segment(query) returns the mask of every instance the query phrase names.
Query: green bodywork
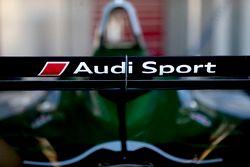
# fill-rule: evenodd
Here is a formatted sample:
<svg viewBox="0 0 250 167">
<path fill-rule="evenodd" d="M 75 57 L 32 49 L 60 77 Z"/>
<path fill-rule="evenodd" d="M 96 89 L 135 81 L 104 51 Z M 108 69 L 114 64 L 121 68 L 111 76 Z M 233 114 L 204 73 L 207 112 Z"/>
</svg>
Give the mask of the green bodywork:
<svg viewBox="0 0 250 167">
<path fill-rule="evenodd" d="M 0 128 L 2 137 L 7 138 L 25 136 L 39 136 L 58 141 L 62 143 L 79 144 L 96 144 L 119 139 L 117 110 L 115 102 L 102 95 L 97 91 L 62 91 L 60 95 L 60 101 L 55 112 L 45 113 L 52 116 L 52 120 L 40 127 L 35 129 L 30 128 L 32 121 L 41 114 L 36 111 L 36 106 L 30 109 L 22 114 L 0 121 Z M 155 144 L 165 144 L 173 142 L 181 142 L 204 133 L 210 132 L 213 126 L 207 127 L 189 118 L 189 111 L 183 111 L 178 95 L 176 90 L 152 90 L 141 94 L 129 100 L 126 105 L 126 120 L 128 136 L 129 140 L 143 141 Z M 95 51 L 94 56 L 122 56 L 126 55 L 131 56 L 144 56 L 148 53 L 142 48 L 135 46 L 136 47 L 125 49 L 110 49 L 100 48 Z"/>
</svg>

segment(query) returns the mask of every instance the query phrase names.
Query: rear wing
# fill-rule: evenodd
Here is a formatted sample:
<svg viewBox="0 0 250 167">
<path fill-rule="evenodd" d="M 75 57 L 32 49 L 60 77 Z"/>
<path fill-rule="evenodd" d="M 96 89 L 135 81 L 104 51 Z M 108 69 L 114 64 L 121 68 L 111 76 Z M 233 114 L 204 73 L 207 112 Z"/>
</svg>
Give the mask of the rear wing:
<svg viewBox="0 0 250 167">
<path fill-rule="evenodd" d="M 250 89 L 250 81 L 247 76 L 250 76 L 250 57 L 246 56 L 225 56 L 183 57 L 129 57 L 126 56 L 122 57 L 0 57 L 0 90 L 121 90 L 156 89 Z"/>
</svg>

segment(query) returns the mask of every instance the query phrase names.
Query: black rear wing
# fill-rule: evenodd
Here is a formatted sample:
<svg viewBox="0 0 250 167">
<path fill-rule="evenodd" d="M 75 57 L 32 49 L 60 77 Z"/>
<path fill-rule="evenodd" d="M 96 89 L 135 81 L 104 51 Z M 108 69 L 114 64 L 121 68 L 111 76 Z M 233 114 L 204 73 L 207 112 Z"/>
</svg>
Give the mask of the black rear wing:
<svg viewBox="0 0 250 167">
<path fill-rule="evenodd" d="M 189 57 L 185 56 L 181 57 L 129 57 L 126 56 L 122 57 L 0 57 L 0 90 L 88 90 L 117 90 L 164 89 L 250 89 L 250 81 L 247 76 L 250 76 L 250 57 L 246 56 L 215 56 Z"/>
</svg>

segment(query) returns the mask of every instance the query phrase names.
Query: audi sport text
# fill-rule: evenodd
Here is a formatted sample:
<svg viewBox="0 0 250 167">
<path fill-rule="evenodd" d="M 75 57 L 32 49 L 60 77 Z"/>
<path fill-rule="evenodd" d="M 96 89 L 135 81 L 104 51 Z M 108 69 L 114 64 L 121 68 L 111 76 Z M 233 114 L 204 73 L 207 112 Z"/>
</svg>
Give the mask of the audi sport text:
<svg viewBox="0 0 250 167">
<path fill-rule="evenodd" d="M 113 74 L 117 75 L 120 74 L 133 74 L 133 73 L 145 75 L 150 75 L 165 76 L 173 74 L 198 74 L 201 72 L 209 74 L 215 74 L 216 72 L 216 64 L 211 63 L 213 62 L 208 62 L 204 64 L 197 64 L 193 65 L 183 64 L 178 65 L 164 64 L 160 64 L 154 61 L 147 61 L 140 64 L 129 61 L 130 62 L 122 62 L 115 65 L 88 65 L 87 62 L 80 62 L 77 66 L 73 67 L 71 67 L 71 69 L 73 68 L 72 74 L 76 76 L 98 75 Z M 39 72 L 39 76 L 59 76 L 63 74 L 67 69 L 70 65 L 70 62 L 47 62 L 40 73 Z M 133 65 L 136 64 L 135 66 Z"/>
</svg>

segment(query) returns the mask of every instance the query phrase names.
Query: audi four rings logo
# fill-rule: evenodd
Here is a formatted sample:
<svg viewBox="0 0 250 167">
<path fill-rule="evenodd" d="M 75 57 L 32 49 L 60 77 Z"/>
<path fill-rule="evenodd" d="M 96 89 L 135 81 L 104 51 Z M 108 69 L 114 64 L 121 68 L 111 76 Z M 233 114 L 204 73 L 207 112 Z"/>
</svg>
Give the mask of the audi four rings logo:
<svg viewBox="0 0 250 167">
<path fill-rule="evenodd" d="M 210 62 L 208 62 L 204 64 L 197 64 L 193 65 L 183 64 L 178 65 L 160 64 L 154 61 L 146 61 L 141 64 L 139 69 L 141 69 L 140 73 L 145 75 L 150 74 L 155 74 L 159 76 L 165 76 L 169 75 L 173 73 L 182 74 L 197 74 L 202 71 L 203 73 L 204 71 L 208 74 L 212 74 L 216 73 L 216 64 L 214 64 Z M 74 71 L 73 69 L 72 75 L 83 75 L 100 74 L 133 74 L 134 70 L 133 61 L 128 61 L 130 62 L 121 62 L 120 64 L 109 66 L 111 65 L 89 65 L 85 62 L 80 62 L 75 68 L 73 67 Z M 37 75 L 42 77 L 51 76 L 61 76 L 67 68 L 69 66 L 70 62 L 66 61 L 57 62 L 49 61 L 51 62 L 46 62 L 46 63 L 41 71 L 41 72 Z"/>
</svg>

